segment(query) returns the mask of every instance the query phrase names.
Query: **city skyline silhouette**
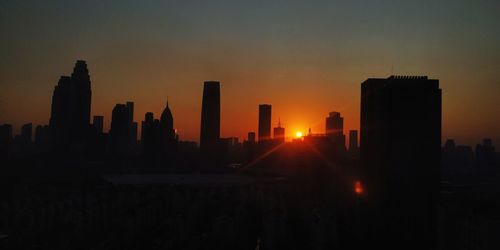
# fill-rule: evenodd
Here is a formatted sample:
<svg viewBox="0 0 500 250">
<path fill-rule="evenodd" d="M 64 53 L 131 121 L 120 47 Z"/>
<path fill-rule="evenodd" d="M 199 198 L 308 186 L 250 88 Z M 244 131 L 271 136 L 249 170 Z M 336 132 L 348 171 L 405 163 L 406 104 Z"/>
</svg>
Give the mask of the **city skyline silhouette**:
<svg viewBox="0 0 500 250">
<path fill-rule="evenodd" d="M 369 78 L 361 83 L 360 131 L 345 128 L 343 113 L 333 110 L 324 116 L 323 131 L 297 131 L 293 138 L 287 138 L 279 116 L 276 126 L 272 122 L 276 117 L 272 104 L 258 104 L 258 128 L 247 132 L 247 138 L 226 137 L 221 134 L 222 84 L 218 81 L 204 81 L 202 86 L 200 142 L 181 140 L 174 123 L 181 114 L 172 113 L 168 97 L 161 113 L 145 112 L 143 120 L 135 120 L 136 103 L 130 100 L 114 105 L 108 132 L 103 125 L 104 116 L 91 116 L 93 89 L 92 75 L 86 60 L 76 60 L 71 76 L 62 75 L 53 88 L 49 125 L 24 124 L 18 135 L 8 123 L 0 125 L 0 160 L 4 166 L 0 171 L 16 178 L 32 178 L 29 182 L 44 188 L 58 182 L 73 182 L 79 178 L 85 192 L 100 187 L 93 182 L 102 181 L 112 186 L 106 192 L 115 193 L 114 189 L 123 187 L 146 196 L 158 195 L 150 205 L 156 214 L 154 221 L 144 217 L 141 198 L 125 206 L 134 211 L 134 223 L 144 223 L 144 232 L 137 241 L 131 240 L 126 249 L 155 248 L 144 242 L 152 238 L 157 224 L 174 215 L 164 211 L 165 191 L 145 191 L 137 188 L 169 187 L 174 194 L 187 187 L 202 199 L 211 195 L 207 186 L 225 191 L 253 187 L 252 192 L 263 192 L 267 185 L 273 185 L 276 195 L 292 194 L 283 205 L 292 217 L 285 220 L 292 225 L 282 232 L 295 240 L 285 240 L 259 227 L 273 225 L 274 221 L 259 216 L 267 211 L 276 216 L 280 215 L 269 208 L 277 205 L 245 196 L 248 211 L 253 214 L 214 218 L 232 224 L 236 220 L 253 220 L 235 224 L 244 240 L 233 240 L 215 221 L 207 244 L 203 239 L 189 241 L 194 244 L 205 244 L 221 249 L 264 247 L 271 249 L 304 249 L 316 244 L 325 249 L 335 245 L 341 249 L 363 249 L 369 246 L 396 248 L 404 245 L 406 249 L 434 249 L 440 245 L 453 246 L 457 241 L 450 222 L 467 215 L 467 211 L 457 214 L 451 212 L 439 213 L 440 209 L 455 209 L 454 203 L 443 199 L 451 199 L 442 190 L 454 190 L 445 183 L 466 183 L 473 180 L 482 181 L 474 184 L 490 189 L 486 197 L 471 206 L 489 219 L 487 223 L 496 223 L 492 213 L 479 207 L 485 202 L 494 206 L 498 173 L 498 154 L 491 139 L 486 137 L 475 148 L 459 145 L 450 137 L 442 145 L 442 91 L 439 80 L 423 76 L 404 76 L 394 75 L 384 78 Z M 72 246 L 49 234 L 48 241 L 39 241 L 29 232 L 59 230 L 67 224 L 61 215 L 73 211 L 62 208 L 53 216 L 53 222 L 14 216 L 11 209 L 15 208 L 17 196 L 9 194 L 9 198 L 0 212 L 0 229 L 4 230 L 0 244 L 13 249 L 23 246 L 22 235 L 27 235 L 28 241 L 49 248 L 58 245 L 63 247 Z M 309 209 L 334 209 L 336 212 L 322 212 L 324 216 L 338 216 L 337 220 L 319 220 L 331 227 L 338 227 L 337 232 L 329 232 L 333 238 L 318 241 L 303 223 L 311 223 L 307 218 Z M 183 222 L 172 229 L 185 237 L 196 237 L 217 212 L 210 210 L 212 214 L 184 215 L 193 222 Z M 107 235 L 124 235 L 114 222 L 104 222 L 121 218 L 101 210 L 98 204 L 99 216 L 85 211 L 84 220 L 94 228 L 96 219 L 111 229 Z M 88 247 L 101 241 L 90 234 L 76 229 L 68 232 L 70 237 Z M 167 245 L 173 244 L 180 248 L 190 248 L 190 244 L 168 236 L 156 238 Z M 219 206 L 227 206 L 244 197 L 236 195 L 229 201 L 218 201 Z M 193 230 L 188 233 L 177 230 L 185 223 L 194 223 Z M 43 207 L 27 205 L 40 218 L 45 211 Z M 122 201 L 104 200 L 98 203 L 123 206 Z M 498 243 L 485 234 L 485 245 L 493 246 Z M 292 212 L 301 208 L 293 202 L 303 202 L 308 208 L 301 212 Z M 182 205 L 196 209 L 204 203 L 188 203 Z M 70 220 L 73 228 L 83 227 L 81 222 Z M 34 226 L 23 229 L 18 226 L 26 221 Z M 143 226 L 135 225 L 127 228 L 132 232 Z M 69 195 L 66 206 L 75 207 Z M 119 247 L 124 240 L 111 244 Z M 65 185 L 63 192 L 72 189 Z"/>
<path fill-rule="evenodd" d="M 293 129 L 288 129 L 285 135 L 286 141 L 291 141 L 298 136 L 295 135 L 300 132 L 300 133 L 306 135 L 313 127 L 315 133 L 327 133 L 323 126 L 324 124 L 319 125 L 321 122 L 316 122 L 314 126 L 308 125 L 310 126 L 301 126 L 293 125 L 289 126 Z M 89 113 L 88 114 L 92 113 L 91 118 L 99 117 L 98 119 L 102 118 L 102 123 L 103 131 L 108 132 L 111 128 L 112 123 L 111 119 L 111 115 L 108 119 L 102 114 L 96 114 L 92 111 L 92 107 L 90 107 L 90 111 L 85 111 Z M 255 127 L 251 126 L 248 131 L 244 133 L 244 135 L 234 135 L 228 134 L 221 129 L 221 125 L 219 123 L 219 133 L 226 134 L 221 137 L 235 136 L 241 139 L 247 138 L 245 134 L 249 131 L 259 131 L 260 124 L 257 123 Z M 197 137 L 183 137 L 181 132 L 179 134 L 180 138 L 189 141 L 195 141 L 200 144 L 201 133 L 199 133 Z M 132 112 L 132 117 L 128 118 L 136 122 L 140 120 L 140 115 L 136 113 Z M 64 85 L 64 81 L 70 81 L 70 78 L 63 75 L 61 75 L 59 81 L 58 85 L 61 85 L 61 81 Z M 216 81 L 204 81 L 205 83 L 209 82 L 215 82 L 219 84 L 219 96 L 223 83 Z M 20 131 L 22 124 L 19 127 L 13 126 L 13 134 L 16 135 L 16 131 Z M 271 124 L 270 127 L 274 126 L 273 124 L 281 123 L 281 117 L 278 121 L 270 120 Z M 46 123 L 35 124 L 35 126 L 38 125 L 42 126 L 47 125 L 53 120 L 49 117 L 48 122 Z M 456 140 L 457 137 L 443 137 L 441 139 L 443 144 L 447 139 L 452 138 Z M 477 143 L 479 139 L 475 138 L 469 145 L 472 146 Z M 359 130 L 359 125 L 354 128 L 346 128 L 346 131 L 353 130 Z M 139 138 L 142 133 L 142 128 L 138 127 L 137 131 Z M 177 131 L 184 131 L 183 127 L 177 127 L 177 126 L 173 128 Z M 257 113 L 259 113 L 260 107 L 264 105 L 268 105 L 273 106 L 270 104 L 255 104 L 259 106 L 259 109 L 257 109 Z M 79 62 L 80 63 L 87 63 L 83 60 L 77 60 L 77 66 Z M 127 102 L 131 102 L 134 106 L 134 100 L 126 100 Z M 491 135 L 487 135 L 482 138 L 490 138 Z M 7 122 L 3 122 L 7 124 L 12 124 L 12 122 Z M 161 112 L 155 112 L 160 115 L 161 115 Z M 220 117 L 223 117 L 223 114 L 219 114 Z M 346 137 L 345 140 L 349 140 L 349 137 Z M 153 111 L 145 111 L 150 112 L 156 113 Z M 70 106 L 73 104 L 68 104 L 66 105 Z M 287 124 L 286 121 L 282 124 Z M 459 143 L 464 144 L 463 141 Z M 166 96 L 165 99 L 169 99 Z M 343 120 L 341 124 L 344 124 Z M 269 131 L 269 137 L 271 132 Z M 139 116 L 138 118 L 135 117 Z M 54 100 L 51 101 L 54 102 Z M 280 114 L 277 115 L 280 116 Z M 89 69 L 84 69 L 87 70 Z M 342 109 L 344 108 L 339 108 Z M 323 118 L 318 118 L 321 119 Z"/>
<path fill-rule="evenodd" d="M 0 69 L 0 249 L 86 250 L 137 249 L 220 250 L 387 249 L 427 250 L 500 249 L 500 114 L 499 49 L 500 2 L 494 1 L 401 1 L 383 0 L 374 2 L 313 0 L 239 1 L 220 0 L 208 1 L 29 1 L 0 3 Z"/>
<path fill-rule="evenodd" d="M 498 3 L 489 0 L 481 3 L 446 1 L 418 4 L 411 2 L 349 3 L 330 1 L 317 1 L 309 3 L 289 2 L 282 8 L 278 2 L 263 4 L 220 1 L 196 4 L 151 2 L 147 3 L 80 3 L 63 4 L 56 2 L 46 4 L 38 3 L 22 4 L 11 2 L 0 5 L 4 34 L 11 39 L 1 40 L 2 59 L 0 69 L 0 80 L 3 90 L 0 94 L 0 123 L 12 123 L 17 132 L 23 123 L 48 124 L 50 97 L 46 95 L 60 75 L 71 71 L 75 60 L 80 59 L 88 61 L 94 84 L 92 115 L 110 116 L 115 104 L 130 100 L 136 103 L 135 120 L 139 120 L 146 111 L 161 113 L 168 95 L 174 113 L 192 114 L 179 117 L 176 123 L 182 137 L 187 140 L 198 140 L 200 116 L 196 115 L 201 107 L 199 86 L 200 82 L 213 79 L 222 82 L 222 105 L 221 115 L 222 135 L 244 138 L 248 130 L 255 130 L 258 113 L 254 107 L 260 103 L 271 103 L 287 129 L 287 136 L 301 129 L 304 134 L 310 126 L 314 132 L 323 128 L 323 114 L 336 110 L 344 115 L 346 129 L 359 129 L 359 83 L 369 77 L 386 77 L 390 75 L 425 75 L 440 79 L 442 87 L 448 90 L 443 101 L 443 137 L 456 139 L 460 144 L 475 145 L 477 138 L 490 137 L 499 145 L 498 118 L 490 114 L 500 113 L 496 95 L 499 91 L 496 69 L 498 58 L 496 46 L 500 40 L 496 27 Z M 109 130 L 111 121 L 105 118 L 104 127 Z M 74 15 L 70 14 L 73 8 L 80 10 Z M 479 111 L 473 109 L 477 105 L 482 106 Z M 465 112 L 470 119 L 462 119 Z"/>
</svg>

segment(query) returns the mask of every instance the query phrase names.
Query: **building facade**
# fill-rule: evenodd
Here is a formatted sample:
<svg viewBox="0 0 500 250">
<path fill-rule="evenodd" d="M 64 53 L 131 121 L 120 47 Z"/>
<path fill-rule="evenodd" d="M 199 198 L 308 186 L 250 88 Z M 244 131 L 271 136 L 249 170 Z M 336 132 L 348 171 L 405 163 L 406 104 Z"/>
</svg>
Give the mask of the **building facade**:
<svg viewBox="0 0 500 250">
<path fill-rule="evenodd" d="M 259 113 L 258 134 L 258 138 L 259 142 L 271 139 L 271 114 L 272 106 L 269 104 L 260 104 L 259 107 Z"/>
<path fill-rule="evenodd" d="M 207 149 L 216 145 L 220 137 L 220 83 L 216 81 L 205 81 L 204 84 L 202 106 L 201 126 L 200 137 L 200 149 L 203 150 Z"/>
<path fill-rule="evenodd" d="M 373 246 L 398 247 L 409 249 L 435 249 L 437 231 L 437 202 L 440 188 L 439 184 L 441 125 L 441 91 L 438 80 L 429 79 L 425 76 L 392 76 L 386 79 L 372 78 L 364 81 L 361 86 L 361 118 L 360 167 L 361 181 L 364 187 L 363 202 L 365 202 L 367 230 L 366 240 Z"/>
</svg>

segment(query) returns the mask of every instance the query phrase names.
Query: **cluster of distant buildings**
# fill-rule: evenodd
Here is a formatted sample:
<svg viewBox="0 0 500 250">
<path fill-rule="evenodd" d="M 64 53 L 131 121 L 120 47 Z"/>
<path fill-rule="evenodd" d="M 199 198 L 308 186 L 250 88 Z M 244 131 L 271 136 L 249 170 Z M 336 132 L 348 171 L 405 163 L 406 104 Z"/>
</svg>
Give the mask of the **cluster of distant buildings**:
<svg viewBox="0 0 500 250">
<path fill-rule="evenodd" d="M 80 60 L 76 62 L 72 76 L 61 76 L 53 91 L 51 113 L 49 125 L 40 125 L 35 128 L 34 145 L 32 145 L 32 124 L 26 124 L 22 126 L 21 134 L 12 138 L 12 126 L 8 124 L 1 125 L 1 144 L 3 154 L 23 155 L 31 153 L 44 153 L 48 152 L 60 154 L 87 154 L 94 153 L 123 154 L 132 152 L 138 148 L 137 137 L 138 123 L 133 121 L 134 111 L 134 103 L 118 104 L 113 108 L 111 126 L 109 133 L 103 131 L 104 116 L 94 116 L 90 124 L 91 96 L 91 82 L 86 62 Z M 173 127 L 173 118 L 167 102 L 160 119 L 154 119 L 153 113 L 147 112 L 142 123 L 142 132 L 141 141 L 146 151 L 170 151 L 174 149 L 178 137 Z"/>
<path fill-rule="evenodd" d="M 454 139 L 447 139 L 442 150 L 442 171 L 444 176 L 450 177 L 469 176 L 467 177 L 476 176 L 495 176 L 497 172 L 499 172 L 497 164 L 500 160 L 500 154 L 496 151 L 491 139 L 485 138 L 481 143 L 476 145 L 474 150 L 472 146 L 464 145 L 457 145 Z"/>
<path fill-rule="evenodd" d="M 225 138 L 220 138 L 220 83 L 216 81 L 206 81 L 204 84 L 200 136 L 200 151 L 202 154 L 211 155 L 215 153 L 220 146 L 225 147 L 228 145 L 238 145 L 238 138 L 233 137 Z M 278 121 L 277 127 L 272 127 L 272 104 L 259 104 L 258 128 L 257 135 L 254 131 L 248 132 L 247 139 L 243 142 L 243 146 L 250 151 L 257 147 L 259 151 L 265 151 L 272 147 L 286 142 L 285 128 L 281 126 L 281 122 Z M 325 126 L 326 134 L 312 134 L 311 131 L 305 136 L 304 140 L 314 137 L 323 137 L 329 140 L 339 148 L 339 151 L 345 151 L 345 136 L 343 133 L 343 117 L 337 112 L 331 112 L 329 117 L 327 117 Z M 350 133 L 350 148 L 357 151 L 357 131 L 353 129 Z"/>
<path fill-rule="evenodd" d="M 33 141 L 32 130 L 32 123 L 22 125 L 21 134 L 13 137 L 12 126 L 8 124 L 0 125 L 0 150 L 4 158 L 8 156 L 21 157 L 34 154 L 45 153 L 51 153 L 56 155 L 79 156 L 86 156 L 90 158 L 117 157 L 129 155 L 142 155 L 151 162 L 164 162 L 174 157 L 179 151 L 186 152 L 200 152 L 205 160 L 213 159 L 215 164 L 220 164 L 222 158 L 229 153 L 237 152 L 238 157 L 231 159 L 240 163 L 275 146 L 285 142 L 285 129 L 279 121 L 277 127 L 272 128 L 271 122 L 272 106 L 268 104 L 259 104 L 258 134 L 249 131 L 248 138 L 241 144 L 237 137 L 220 138 L 220 82 L 207 80 L 204 84 L 201 116 L 200 143 L 198 148 L 195 142 L 179 141 L 179 136 L 174 128 L 174 121 L 172 113 L 167 102 L 165 107 L 159 118 L 155 118 L 153 112 L 147 112 L 141 124 L 141 135 L 138 139 L 138 122 L 134 121 L 134 103 L 129 101 L 123 104 L 116 104 L 112 111 L 111 124 L 109 132 L 104 131 L 104 116 L 94 115 L 91 123 L 91 102 L 92 96 L 90 75 L 85 61 L 77 60 L 71 76 L 61 76 L 53 91 L 50 120 L 48 125 L 40 125 L 36 127 Z M 312 134 L 310 130 L 308 134 L 304 136 L 304 141 L 318 141 L 323 140 L 334 145 L 336 154 L 340 155 L 346 153 L 345 138 L 343 131 L 343 118 L 339 112 L 331 112 L 326 119 L 325 128 L 326 134 Z M 349 151 L 353 153 L 358 152 L 358 138 L 356 129 L 349 132 Z"/>
</svg>

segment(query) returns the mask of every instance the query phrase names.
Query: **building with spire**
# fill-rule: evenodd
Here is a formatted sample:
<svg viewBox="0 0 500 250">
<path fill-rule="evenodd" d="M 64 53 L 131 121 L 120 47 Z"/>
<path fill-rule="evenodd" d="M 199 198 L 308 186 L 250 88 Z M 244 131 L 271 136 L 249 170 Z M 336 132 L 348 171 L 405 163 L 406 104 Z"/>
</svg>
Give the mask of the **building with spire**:
<svg viewBox="0 0 500 250">
<path fill-rule="evenodd" d="M 278 126 L 273 129 L 273 138 L 276 142 L 283 143 L 285 142 L 285 128 L 281 126 L 280 119 L 278 122 Z"/>
<path fill-rule="evenodd" d="M 167 153 L 172 153 L 175 149 L 177 138 L 175 131 L 174 126 L 173 116 L 171 110 L 170 110 L 168 101 L 168 99 L 165 107 L 161 115 L 160 120 L 160 136 L 162 152 Z"/>
</svg>

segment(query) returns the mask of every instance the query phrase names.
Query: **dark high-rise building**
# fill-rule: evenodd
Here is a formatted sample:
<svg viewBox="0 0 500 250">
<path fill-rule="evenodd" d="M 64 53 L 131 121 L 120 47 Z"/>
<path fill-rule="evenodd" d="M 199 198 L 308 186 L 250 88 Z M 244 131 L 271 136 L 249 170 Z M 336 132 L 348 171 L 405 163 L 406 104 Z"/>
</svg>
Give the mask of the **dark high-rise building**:
<svg viewBox="0 0 500 250">
<path fill-rule="evenodd" d="M 173 153 L 173 151 L 175 147 L 176 141 L 176 135 L 173 123 L 173 117 L 167 100 L 167 103 L 161 115 L 160 120 L 160 134 L 162 151 L 164 152 Z"/>
<path fill-rule="evenodd" d="M 345 152 L 345 136 L 343 133 L 343 118 L 339 112 L 330 112 L 328 117 L 326 118 L 325 123 L 325 128 L 326 134 L 329 138 L 332 143 L 334 147 L 335 154 L 339 155 Z"/>
<path fill-rule="evenodd" d="M 71 140 L 70 139 L 69 130 L 70 132 L 70 117 L 71 109 L 70 105 L 71 93 L 71 78 L 68 76 L 61 76 L 57 84 L 54 89 L 52 98 L 51 115 L 49 123 L 50 130 L 50 134 L 51 146 L 56 149 L 63 149 L 68 147 Z"/>
<path fill-rule="evenodd" d="M 94 116 L 93 119 L 93 126 L 97 134 L 101 134 L 103 133 L 103 129 L 104 117 L 102 116 Z"/>
<path fill-rule="evenodd" d="M 144 155 L 146 155 L 147 160 L 156 160 L 156 156 L 158 156 L 161 147 L 160 128 L 160 122 L 158 119 L 154 119 L 154 116 L 152 112 L 148 112 L 145 114 L 145 118 L 142 124 L 141 142 Z"/>
<path fill-rule="evenodd" d="M 248 132 L 248 139 L 247 137 L 248 142 L 256 142 L 256 139 L 255 132 Z"/>
<path fill-rule="evenodd" d="M 91 84 L 86 62 L 79 59 L 75 65 L 71 77 L 67 76 L 61 76 L 57 85 L 54 89 L 52 99 L 51 115 L 49 124 L 50 130 L 50 140 L 53 149 L 62 150 L 66 150 L 72 148 L 80 148 L 84 147 L 87 139 L 90 126 L 91 94 Z"/>
<path fill-rule="evenodd" d="M 239 141 L 238 137 L 229 137 L 227 138 L 220 138 L 220 141 L 221 147 L 224 151 L 227 154 L 231 154 L 231 152 L 235 152 L 234 151 L 239 149 L 241 145 L 239 142 Z"/>
<path fill-rule="evenodd" d="M 37 125 L 35 129 L 35 140 L 34 138 L 35 145 L 38 151 L 40 151 L 44 152 L 48 150 L 49 142 L 49 126 L 45 125 L 44 126 L 40 125 Z"/>
<path fill-rule="evenodd" d="M 495 164 L 495 147 L 494 147 L 491 139 L 489 138 L 484 138 L 482 144 L 478 144 L 477 143 L 475 152 L 476 156 L 477 165 L 480 166 L 485 174 L 494 175 L 494 172 L 492 173 L 486 170 L 492 170 L 496 167 Z"/>
<path fill-rule="evenodd" d="M 3 143 L 7 144 L 11 142 L 12 140 L 13 135 L 12 132 L 12 125 L 10 124 L 2 124 L 4 125 L 0 125 L 0 143 L 4 144 Z"/>
<path fill-rule="evenodd" d="M 80 143 L 85 139 L 90 123 L 91 101 L 91 83 L 89 73 L 86 62 L 82 60 L 78 60 L 75 65 L 71 76 L 70 97 L 70 116 L 72 136 L 76 142 Z"/>
<path fill-rule="evenodd" d="M 456 148 L 456 144 L 454 139 L 447 139 L 444 146 L 445 150 L 454 150 Z"/>
<path fill-rule="evenodd" d="M 111 128 L 109 133 L 110 139 L 110 150 L 114 153 L 126 153 L 129 149 L 129 143 L 130 127 L 129 118 L 130 114 L 129 110 L 127 106 L 123 104 L 117 104 L 114 108 L 112 112 Z"/>
<path fill-rule="evenodd" d="M 131 147 L 133 148 L 137 145 L 138 131 L 138 123 L 136 122 L 132 122 L 131 125 L 130 138 Z"/>
<path fill-rule="evenodd" d="M 271 138 L 271 112 L 272 106 L 269 104 L 260 104 L 259 107 L 259 116 L 258 133 L 258 137 L 259 141 L 263 141 L 268 140 Z"/>
<path fill-rule="evenodd" d="M 162 131 L 163 136 L 161 137 L 166 140 L 170 140 L 175 138 L 175 132 L 173 122 L 173 117 L 171 111 L 169 107 L 168 100 L 167 103 L 161 115 L 160 120 L 163 132 Z"/>
<path fill-rule="evenodd" d="M 349 133 L 349 151 L 353 152 L 358 150 L 358 131 L 356 130 L 350 130 Z"/>
<path fill-rule="evenodd" d="M 330 112 L 328 117 L 326 119 L 325 126 L 326 134 L 330 136 L 335 135 L 339 135 L 343 133 L 343 116 L 342 118 L 339 112 Z"/>
<path fill-rule="evenodd" d="M 278 126 L 273 129 L 273 139 L 278 142 L 283 143 L 285 142 L 285 128 L 281 127 L 280 120 L 278 123 Z"/>
<path fill-rule="evenodd" d="M 126 106 L 129 112 L 129 120 L 128 122 L 130 130 L 129 133 L 129 146 L 131 149 L 134 148 L 137 142 L 137 123 L 136 123 L 133 121 L 134 117 L 134 102 L 128 101 L 127 103 L 126 101 Z"/>
<path fill-rule="evenodd" d="M 147 137 L 148 133 L 147 133 L 150 126 L 153 123 L 154 119 L 154 114 L 151 112 L 147 112 L 145 115 L 144 121 L 142 121 L 141 128 L 141 143 L 144 147 L 145 140 L 146 142 L 148 139 L 144 137 Z"/>
<path fill-rule="evenodd" d="M 14 137 L 12 145 L 12 151 L 16 153 L 22 153 L 20 154 L 30 153 L 32 149 L 32 133 L 33 129 L 32 127 L 32 123 L 30 123 L 22 125 L 20 134 Z"/>
<path fill-rule="evenodd" d="M 200 149 L 204 150 L 215 145 L 218 141 L 220 137 L 220 83 L 216 81 L 205 81 L 204 84 L 202 106 L 201 128 L 200 137 Z"/>
<path fill-rule="evenodd" d="M 245 158 L 245 160 L 249 162 L 252 161 L 255 157 L 257 150 L 256 145 L 257 147 L 256 140 L 256 136 L 255 132 L 248 132 L 248 136 L 246 141 L 243 142 L 243 146 Z"/>
<path fill-rule="evenodd" d="M 23 125 L 22 124 L 21 131 L 21 135 L 22 143 L 27 145 L 32 143 L 32 133 L 33 129 L 32 127 L 32 123 L 28 123 Z"/>
<path fill-rule="evenodd" d="M 0 125 L 0 158 L 6 158 L 8 154 L 9 150 L 9 147 L 12 141 L 12 126 L 9 124 L 2 124 L 4 125 Z"/>
<path fill-rule="evenodd" d="M 362 197 L 367 214 L 364 223 L 368 229 L 366 239 L 370 246 L 387 248 L 424 249 L 435 249 L 437 228 L 437 202 L 440 188 L 439 181 L 441 151 L 440 147 L 441 133 L 441 90 L 439 86 L 439 80 L 429 79 L 425 76 L 392 76 L 386 79 L 372 78 L 364 81 L 361 86 L 361 111 L 360 174 L 364 192 Z"/>
<path fill-rule="evenodd" d="M 134 114 L 134 102 L 129 101 L 125 103 L 127 104 L 126 105 L 129 111 L 129 123 L 131 124 L 133 122 Z"/>
<path fill-rule="evenodd" d="M 54 89 L 52 98 L 52 102 L 50 122 L 50 126 L 54 127 L 58 129 L 64 126 L 64 127 L 69 126 L 69 122 L 71 109 L 70 110 L 71 87 L 71 78 L 68 76 L 61 76 L 57 84 Z"/>
</svg>

